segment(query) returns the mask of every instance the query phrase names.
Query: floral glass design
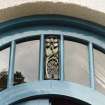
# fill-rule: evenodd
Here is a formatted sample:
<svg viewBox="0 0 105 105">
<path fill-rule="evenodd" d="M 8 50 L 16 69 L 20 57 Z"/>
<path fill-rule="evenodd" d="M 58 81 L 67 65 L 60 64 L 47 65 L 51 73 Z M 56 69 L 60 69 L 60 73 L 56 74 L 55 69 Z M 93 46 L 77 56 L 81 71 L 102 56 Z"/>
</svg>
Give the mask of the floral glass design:
<svg viewBox="0 0 105 105">
<path fill-rule="evenodd" d="M 51 36 L 47 36 L 45 39 L 45 79 L 53 79 L 54 80 L 59 79 L 59 40 L 57 36 L 55 36 L 49 35 Z"/>
</svg>

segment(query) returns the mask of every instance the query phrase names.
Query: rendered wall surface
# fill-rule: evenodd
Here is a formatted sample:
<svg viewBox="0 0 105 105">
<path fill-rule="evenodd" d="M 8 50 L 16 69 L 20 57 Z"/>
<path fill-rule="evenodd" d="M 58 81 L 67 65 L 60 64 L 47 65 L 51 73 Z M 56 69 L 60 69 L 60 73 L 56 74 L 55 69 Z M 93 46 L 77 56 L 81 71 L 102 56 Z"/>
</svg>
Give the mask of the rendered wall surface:
<svg viewBox="0 0 105 105">
<path fill-rule="evenodd" d="M 63 15 L 76 17 L 87 20 L 104 25 L 105 25 L 105 0 L 0 0 L 0 22 L 1 22 L 12 19 L 25 16 L 41 14 L 52 14 Z"/>
</svg>

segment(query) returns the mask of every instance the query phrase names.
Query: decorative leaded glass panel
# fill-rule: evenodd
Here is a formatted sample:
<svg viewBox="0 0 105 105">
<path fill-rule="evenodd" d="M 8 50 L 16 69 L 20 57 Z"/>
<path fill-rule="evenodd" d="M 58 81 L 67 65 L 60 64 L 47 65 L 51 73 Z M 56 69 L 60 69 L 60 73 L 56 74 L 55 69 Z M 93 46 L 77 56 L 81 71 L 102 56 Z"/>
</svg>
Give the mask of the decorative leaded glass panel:
<svg viewBox="0 0 105 105">
<path fill-rule="evenodd" d="M 59 38 L 58 37 L 53 35 L 48 35 L 50 36 L 46 36 L 45 39 L 45 79 L 55 79 L 53 80 L 59 79 Z"/>
</svg>

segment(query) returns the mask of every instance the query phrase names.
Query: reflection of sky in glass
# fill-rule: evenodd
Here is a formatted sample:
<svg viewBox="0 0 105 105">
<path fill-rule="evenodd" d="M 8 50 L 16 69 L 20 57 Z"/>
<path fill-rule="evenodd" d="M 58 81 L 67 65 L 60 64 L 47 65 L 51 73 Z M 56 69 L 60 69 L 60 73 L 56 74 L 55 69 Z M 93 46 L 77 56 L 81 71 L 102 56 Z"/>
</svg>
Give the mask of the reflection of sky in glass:
<svg viewBox="0 0 105 105">
<path fill-rule="evenodd" d="M 1 51 L 0 52 L 0 72 L 3 71 L 7 71 L 8 70 L 9 58 L 9 48 L 5 49 Z"/>
<path fill-rule="evenodd" d="M 16 52 L 15 67 L 15 72 L 18 71 L 22 73 L 22 74 L 25 78 L 25 82 L 33 81 L 34 80 L 38 79 L 38 68 L 39 64 L 38 66 L 39 60 L 38 62 L 39 56 L 39 41 L 37 40 L 33 41 L 30 41 L 22 43 L 16 45 Z"/>
<path fill-rule="evenodd" d="M 105 54 L 95 49 L 94 50 L 94 60 L 95 66 L 95 70 L 96 76 L 95 74 L 96 78 L 96 89 L 105 94 Z"/>
<path fill-rule="evenodd" d="M 66 41 L 64 42 L 65 44 L 65 56 L 64 54 L 65 60 L 65 79 L 68 80 L 84 85 L 89 85 L 88 70 L 88 58 L 87 54 L 88 56 L 87 46 L 86 46 L 82 44 L 70 41 Z"/>
</svg>

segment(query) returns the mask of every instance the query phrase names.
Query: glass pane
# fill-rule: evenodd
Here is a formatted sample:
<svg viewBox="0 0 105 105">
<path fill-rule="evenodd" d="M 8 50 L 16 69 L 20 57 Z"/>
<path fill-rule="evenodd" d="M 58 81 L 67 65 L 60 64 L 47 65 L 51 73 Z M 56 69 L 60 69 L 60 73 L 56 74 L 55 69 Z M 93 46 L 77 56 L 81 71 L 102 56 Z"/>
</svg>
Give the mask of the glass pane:
<svg viewBox="0 0 105 105">
<path fill-rule="evenodd" d="M 105 94 L 105 54 L 95 49 L 94 50 L 94 56 L 95 70 L 96 84 L 96 89 L 101 92 Z"/>
<path fill-rule="evenodd" d="M 39 58 L 39 40 L 34 40 L 36 41 L 30 41 L 21 43 L 16 45 L 16 52 L 15 67 L 14 82 L 15 85 L 18 84 L 32 81 L 37 80 L 38 80 L 38 74 Z"/>
<path fill-rule="evenodd" d="M 64 57 L 65 61 L 64 62 L 65 78 L 65 80 L 66 80 L 78 83 L 84 85 L 89 85 L 88 72 L 88 55 L 87 46 L 84 45 L 76 42 L 69 41 L 65 41 L 64 44 L 65 49 L 63 50 L 65 50 L 64 54 L 65 52 Z"/>
<path fill-rule="evenodd" d="M 9 61 L 9 48 L 8 48 L 6 49 L 5 49 L 1 51 L 0 52 L 0 91 L 6 88 L 7 86 L 7 76 L 8 72 L 6 71 L 8 71 Z"/>
</svg>

